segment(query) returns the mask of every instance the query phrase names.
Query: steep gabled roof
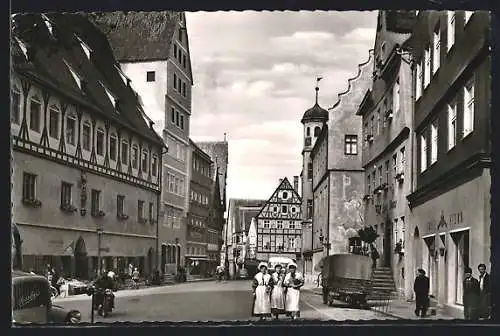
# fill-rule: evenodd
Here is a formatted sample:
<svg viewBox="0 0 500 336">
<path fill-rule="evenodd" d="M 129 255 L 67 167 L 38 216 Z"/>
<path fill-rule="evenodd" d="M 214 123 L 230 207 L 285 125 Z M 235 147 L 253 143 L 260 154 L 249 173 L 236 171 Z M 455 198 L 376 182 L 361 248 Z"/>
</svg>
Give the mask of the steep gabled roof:
<svg viewBox="0 0 500 336">
<path fill-rule="evenodd" d="M 106 34 L 115 53 L 117 59 L 121 62 L 167 60 L 170 56 L 170 49 L 172 40 L 177 27 L 180 13 L 171 11 L 154 11 L 150 12 L 114 12 L 94 13 L 88 14 L 89 18 Z"/>
<path fill-rule="evenodd" d="M 260 217 L 263 211 L 269 204 L 274 203 L 272 199 L 277 198 L 278 192 L 281 190 L 286 190 L 292 193 L 298 201 L 299 203 L 301 202 L 301 198 L 297 191 L 293 188 L 292 184 L 289 181 L 287 177 L 284 177 L 280 182 L 278 186 L 274 191 L 266 202 L 262 207 L 256 217 Z"/>
<path fill-rule="evenodd" d="M 99 115 L 104 119 L 122 126 L 138 137 L 163 145 L 163 141 L 154 131 L 152 127 L 145 118 L 134 91 L 122 78 L 112 51 L 106 38 L 84 15 L 76 14 L 50 14 L 46 16 L 50 21 L 51 33 L 40 14 L 18 14 L 13 17 L 12 41 L 13 45 L 12 53 L 13 69 L 17 72 L 28 77 L 57 92 L 66 100 L 83 107 L 95 114 Z M 28 51 L 28 58 L 24 57 L 23 53 L 16 38 L 24 44 Z M 82 45 L 81 40 L 92 50 L 89 60 Z M 106 91 L 111 91 L 117 101 L 116 109 Z M 75 79 L 75 73 L 81 78 L 83 85 L 81 89 Z"/>
</svg>

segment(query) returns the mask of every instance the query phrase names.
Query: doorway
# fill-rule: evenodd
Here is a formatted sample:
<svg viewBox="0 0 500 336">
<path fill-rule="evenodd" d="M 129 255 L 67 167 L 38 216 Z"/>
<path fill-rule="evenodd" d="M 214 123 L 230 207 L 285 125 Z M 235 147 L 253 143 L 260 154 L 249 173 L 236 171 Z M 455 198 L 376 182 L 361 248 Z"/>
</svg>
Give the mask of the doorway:
<svg viewBox="0 0 500 336">
<path fill-rule="evenodd" d="M 150 248 L 148 251 L 147 257 L 148 261 L 148 269 L 147 271 L 149 275 L 151 275 L 153 274 L 154 262 L 154 252 L 153 248 Z"/>
<path fill-rule="evenodd" d="M 161 249 L 161 270 L 164 275 L 166 272 L 167 254 L 167 246 L 164 244 L 162 244 Z"/>
<path fill-rule="evenodd" d="M 384 230 L 383 251 L 383 256 L 384 258 L 383 263 L 384 267 L 392 267 L 392 255 L 393 249 L 392 251 L 393 241 L 392 243 L 393 237 L 393 225 L 392 221 L 387 221 L 384 226 Z"/>
<path fill-rule="evenodd" d="M 76 240 L 74 252 L 75 264 L 75 277 L 78 279 L 88 279 L 88 261 L 85 242 L 81 236 Z"/>
<path fill-rule="evenodd" d="M 435 257 L 436 253 L 436 247 L 435 236 L 425 237 L 424 240 L 427 247 L 427 257 L 425 261 L 426 265 L 428 269 L 428 275 L 430 284 L 429 293 L 430 294 L 436 295 L 438 274 L 437 273 L 437 265 Z"/>
<path fill-rule="evenodd" d="M 422 240 L 421 242 L 418 226 L 414 229 L 413 239 L 414 255 L 415 269 L 421 268 L 422 266 Z"/>
</svg>

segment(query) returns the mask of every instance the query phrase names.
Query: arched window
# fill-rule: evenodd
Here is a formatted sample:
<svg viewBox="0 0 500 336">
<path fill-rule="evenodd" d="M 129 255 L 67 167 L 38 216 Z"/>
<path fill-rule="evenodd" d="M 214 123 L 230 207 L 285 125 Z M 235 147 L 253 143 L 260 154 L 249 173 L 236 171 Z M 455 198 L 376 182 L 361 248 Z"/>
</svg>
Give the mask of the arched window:
<svg viewBox="0 0 500 336">
<path fill-rule="evenodd" d="M 82 146 L 84 150 L 90 151 L 91 143 L 91 125 L 89 121 L 85 121 L 83 124 L 82 131 Z"/>
<path fill-rule="evenodd" d="M 30 104 L 30 130 L 40 133 L 41 123 L 41 110 L 42 106 L 41 99 L 37 96 L 35 95 L 31 97 Z"/>
<path fill-rule="evenodd" d="M 17 85 L 15 85 L 12 90 L 11 95 L 11 122 L 16 124 L 20 124 L 21 99 L 21 91 Z"/>
<path fill-rule="evenodd" d="M 306 136 L 309 137 L 310 135 L 310 127 L 307 127 L 306 130 Z"/>
<path fill-rule="evenodd" d="M 66 140 L 67 144 L 75 146 L 76 136 L 76 117 L 72 114 L 71 114 L 66 117 Z"/>
<path fill-rule="evenodd" d="M 128 142 L 125 140 L 122 141 L 121 152 L 121 160 L 124 165 L 128 164 L 129 148 Z"/>
<path fill-rule="evenodd" d="M 96 149 L 97 155 L 103 156 L 104 154 L 104 131 L 100 126 L 97 130 L 96 135 Z"/>
<path fill-rule="evenodd" d="M 142 153 L 142 171 L 146 173 L 148 172 L 149 153 L 149 151 L 147 150 L 143 150 Z"/>
<path fill-rule="evenodd" d="M 60 111 L 57 105 L 51 105 L 49 109 L 49 136 L 55 139 L 59 139 L 60 121 Z"/>
<path fill-rule="evenodd" d="M 321 128 L 318 126 L 317 125 L 314 129 L 314 137 L 318 137 L 321 132 Z"/>
<path fill-rule="evenodd" d="M 109 149 L 109 156 L 111 160 L 116 161 L 117 153 L 117 138 L 116 134 L 112 133 L 110 136 Z"/>
</svg>

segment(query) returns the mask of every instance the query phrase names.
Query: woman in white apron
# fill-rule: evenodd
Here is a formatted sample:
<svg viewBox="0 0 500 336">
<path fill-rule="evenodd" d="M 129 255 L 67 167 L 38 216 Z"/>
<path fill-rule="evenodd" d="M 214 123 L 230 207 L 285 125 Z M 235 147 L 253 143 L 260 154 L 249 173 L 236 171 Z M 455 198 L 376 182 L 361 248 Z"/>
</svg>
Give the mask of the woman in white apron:
<svg viewBox="0 0 500 336">
<path fill-rule="evenodd" d="M 300 289 L 304 284 L 304 279 L 301 273 L 296 271 L 297 267 L 296 263 L 290 263 L 288 266 L 289 272 L 286 276 L 284 280 L 283 284 L 287 289 L 286 294 L 285 309 L 287 314 L 293 319 L 295 319 L 300 316 L 299 302 L 300 300 Z"/>
<path fill-rule="evenodd" d="M 273 288 L 271 294 L 271 311 L 275 318 L 275 319 L 279 319 L 279 314 L 283 314 L 285 311 L 285 296 L 283 284 L 284 279 L 285 275 L 282 271 L 282 265 L 278 264 L 275 267 L 275 271 L 272 275 L 273 284 Z"/>
<path fill-rule="evenodd" d="M 260 317 L 260 320 L 262 320 L 267 316 L 271 316 L 271 308 L 270 295 L 273 283 L 272 278 L 267 272 L 267 263 L 261 262 L 258 267 L 260 272 L 255 275 L 252 286 L 253 292 L 253 302 L 252 315 Z"/>
</svg>

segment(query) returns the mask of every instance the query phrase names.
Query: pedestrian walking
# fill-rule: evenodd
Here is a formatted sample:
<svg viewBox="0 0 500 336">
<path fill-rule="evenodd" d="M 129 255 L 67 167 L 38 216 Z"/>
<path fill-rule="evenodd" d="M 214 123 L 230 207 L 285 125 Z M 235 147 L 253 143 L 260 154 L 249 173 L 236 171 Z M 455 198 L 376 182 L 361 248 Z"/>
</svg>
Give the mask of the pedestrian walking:
<svg viewBox="0 0 500 336">
<path fill-rule="evenodd" d="M 479 316 L 478 312 L 480 296 L 480 286 L 479 281 L 472 276 L 472 269 L 469 267 L 465 267 L 464 274 L 465 278 L 463 281 L 463 294 L 464 316 L 465 320 L 476 320 Z"/>
<path fill-rule="evenodd" d="M 285 307 L 286 313 L 293 319 L 300 317 L 300 310 L 299 306 L 300 296 L 300 290 L 304 283 L 304 279 L 301 273 L 297 271 L 297 265 L 293 262 L 288 265 L 289 273 L 285 277 L 283 284 L 288 289 L 286 290 Z"/>
<path fill-rule="evenodd" d="M 416 299 L 415 302 L 416 303 L 415 312 L 416 316 L 425 317 L 427 310 L 429 306 L 429 293 L 430 283 L 429 279 L 426 275 L 426 271 L 420 268 L 417 272 L 418 273 L 415 279 L 414 284 L 414 290 Z"/>
<path fill-rule="evenodd" d="M 134 284 L 134 288 L 137 289 L 139 288 L 139 280 L 140 274 L 138 270 L 138 268 L 135 268 L 132 274 L 132 280 Z"/>
<path fill-rule="evenodd" d="M 490 279 L 489 275 L 486 271 L 486 265 L 481 263 L 478 267 L 479 274 L 480 298 L 480 306 L 479 317 L 483 319 L 489 319 L 491 312 L 491 294 Z"/>
<path fill-rule="evenodd" d="M 285 294 L 284 290 L 283 283 L 285 276 L 282 270 L 282 265 L 278 263 L 275 267 L 275 272 L 272 274 L 273 286 L 271 294 L 271 312 L 275 319 L 279 319 L 279 315 L 285 313 Z"/>
<path fill-rule="evenodd" d="M 271 275 L 269 275 L 267 271 L 268 267 L 267 263 L 261 262 L 258 267 L 260 272 L 256 274 L 253 280 L 252 286 L 253 294 L 253 299 L 252 316 L 258 316 L 262 320 L 271 315 L 271 308 L 270 295 L 272 288 L 273 283 Z"/>
<path fill-rule="evenodd" d="M 377 265 L 377 259 L 381 258 L 380 257 L 380 254 L 378 252 L 376 248 L 373 244 L 370 245 L 371 251 L 370 255 L 372 260 L 372 265 L 373 269 L 375 269 Z"/>
</svg>

